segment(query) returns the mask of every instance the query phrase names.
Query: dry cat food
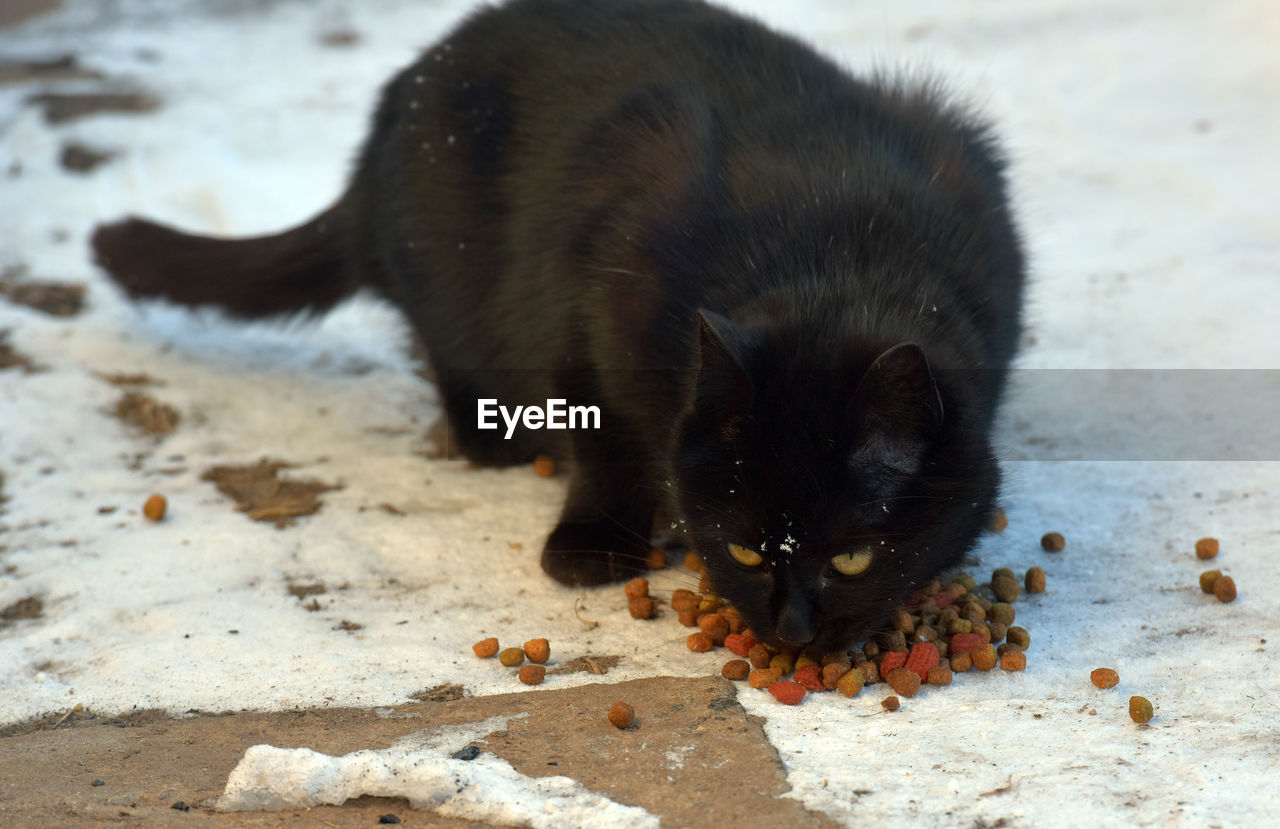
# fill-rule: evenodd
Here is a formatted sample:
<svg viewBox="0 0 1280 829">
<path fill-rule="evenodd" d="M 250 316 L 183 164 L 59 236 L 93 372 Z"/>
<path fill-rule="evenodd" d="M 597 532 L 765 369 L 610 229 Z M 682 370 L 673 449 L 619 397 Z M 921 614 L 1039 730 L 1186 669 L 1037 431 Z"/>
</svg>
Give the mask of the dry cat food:
<svg viewBox="0 0 1280 829">
<path fill-rule="evenodd" d="M 1209 537 L 1199 539 L 1195 543 L 1195 554 L 1200 559 L 1210 559 L 1216 557 L 1219 551 L 1219 543 L 1218 539 Z"/>
<path fill-rule="evenodd" d="M 1090 675 L 1091 682 L 1097 687 L 1101 689 L 1105 689 L 1113 687 L 1118 684 L 1119 680 L 1118 674 L 1114 669 L 1108 668 L 1099 668 L 1092 671 Z"/>
<path fill-rule="evenodd" d="M 490 637 L 473 644 L 473 651 L 477 657 L 484 658 L 490 658 L 496 655 L 499 650 L 499 640 L 495 637 Z"/>
<path fill-rule="evenodd" d="M 900 700 L 895 696 L 891 695 L 882 700 L 881 705 L 887 711 L 891 712 L 899 710 L 900 706 Z"/>
<path fill-rule="evenodd" d="M 1199 578 L 1200 587 L 1203 592 L 1211 594 L 1214 592 L 1214 586 L 1216 582 L 1223 575 L 1219 569 L 1202 572 Z"/>
<path fill-rule="evenodd" d="M 621 701 L 615 701 L 611 706 L 608 713 L 608 721 L 617 728 L 622 729 L 626 728 L 632 725 L 635 718 L 635 712 L 633 706 Z"/>
<path fill-rule="evenodd" d="M 165 497 L 158 494 L 154 494 L 147 499 L 143 508 L 143 513 L 146 518 L 157 522 L 163 519 L 167 510 L 167 501 Z"/>
<path fill-rule="evenodd" d="M 539 638 L 530 640 L 524 644 L 523 649 L 525 655 L 531 663 L 541 664 L 545 664 L 550 656 L 548 639 L 543 638 Z"/>
<path fill-rule="evenodd" d="M 545 678 L 546 672 L 545 666 L 541 664 L 527 664 L 520 667 L 518 674 L 519 681 L 528 685 L 534 685 L 541 684 Z"/>
<path fill-rule="evenodd" d="M 1016 615 L 1013 604 L 1022 594 L 1044 592 L 1044 569 L 1036 567 L 1020 578 L 1008 567 L 993 571 L 991 583 L 981 585 L 964 573 L 945 583 L 935 579 L 911 597 L 890 619 L 891 629 L 868 638 L 861 646 L 848 651 L 816 655 L 778 647 L 757 640 L 746 627 L 738 611 L 710 592 L 703 572 L 699 593 L 683 588 L 672 591 L 670 602 L 682 625 L 698 629 L 686 638 L 686 647 L 700 653 L 723 647 L 737 657 L 721 665 L 722 676 L 769 692 L 786 704 L 799 704 L 808 693 L 838 691 L 848 697 L 857 696 L 865 686 L 884 681 L 894 692 L 893 701 L 916 696 L 925 685 L 940 687 L 953 684 L 955 674 L 973 669 L 991 671 L 998 666 L 1007 671 L 1025 670 L 1030 637 L 1025 627 L 1013 625 Z M 629 604 L 648 597 L 648 581 L 635 578 L 623 588 Z M 687 556 L 686 568 L 701 572 L 704 565 L 697 556 Z"/>
<path fill-rule="evenodd" d="M 1043 549 L 1049 552 L 1059 552 L 1065 549 L 1065 539 L 1063 535 L 1057 532 L 1050 532 L 1043 535 L 1041 539 L 1041 545 Z"/>
<path fill-rule="evenodd" d="M 501 651 L 498 656 L 499 662 L 506 667 L 516 667 L 522 664 L 526 658 L 524 652 L 521 648 L 515 647 L 509 647 Z"/>
<path fill-rule="evenodd" d="M 1129 702 L 1129 715 L 1134 722 L 1141 724 L 1149 722 L 1153 716 L 1153 707 L 1151 702 L 1143 696 L 1131 696 Z"/>
<path fill-rule="evenodd" d="M 552 457 L 545 455 L 540 455 L 535 458 L 534 465 L 534 470 L 535 474 L 541 477 L 547 478 L 554 477 L 556 470 L 556 463 Z"/>
<path fill-rule="evenodd" d="M 1234 581 L 1230 576 L 1222 575 L 1214 581 L 1213 588 L 1213 592 L 1216 598 L 1221 602 L 1231 602 L 1236 598 L 1237 594 L 1236 587 Z"/>
</svg>

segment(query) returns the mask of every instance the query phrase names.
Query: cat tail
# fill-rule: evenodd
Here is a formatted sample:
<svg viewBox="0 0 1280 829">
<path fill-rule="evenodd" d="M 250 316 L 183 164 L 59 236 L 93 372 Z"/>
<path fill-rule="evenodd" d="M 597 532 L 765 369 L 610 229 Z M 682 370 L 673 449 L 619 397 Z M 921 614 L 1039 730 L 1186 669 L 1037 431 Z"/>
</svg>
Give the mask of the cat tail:
<svg viewBox="0 0 1280 829">
<path fill-rule="evenodd" d="M 96 261 L 132 299 L 163 299 L 186 306 L 216 306 L 235 316 L 252 320 L 292 312 L 317 313 L 327 310 L 362 287 L 365 281 L 351 242 L 352 235 L 343 201 L 337 204 L 305 224 L 275 235 L 241 238 L 214 238 L 184 233 L 161 224 L 132 217 L 96 228 L 91 239 Z"/>
</svg>

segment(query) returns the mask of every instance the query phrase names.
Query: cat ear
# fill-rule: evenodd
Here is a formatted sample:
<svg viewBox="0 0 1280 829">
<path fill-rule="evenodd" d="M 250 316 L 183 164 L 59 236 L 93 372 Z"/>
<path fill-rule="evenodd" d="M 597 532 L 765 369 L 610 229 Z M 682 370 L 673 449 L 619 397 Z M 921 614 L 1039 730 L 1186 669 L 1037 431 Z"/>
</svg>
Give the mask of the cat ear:
<svg viewBox="0 0 1280 829">
<path fill-rule="evenodd" d="M 859 438 L 850 462 L 861 474 L 876 477 L 886 486 L 891 484 L 890 477 L 914 474 L 931 439 L 943 421 L 944 409 L 934 378 L 922 349 L 916 343 L 902 342 L 886 350 L 874 360 L 860 381 L 854 396 L 855 409 L 860 415 L 855 425 Z"/>
<path fill-rule="evenodd" d="M 750 349 L 750 334 L 724 316 L 702 308 L 698 313 L 697 370 L 696 394 L 699 407 L 711 407 L 724 418 L 741 417 L 749 409 L 753 395 L 753 385 L 745 367 Z"/>
<path fill-rule="evenodd" d="M 922 348 L 914 342 L 901 342 L 887 349 L 874 360 L 859 383 L 855 396 L 863 399 L 868 405 L 869 420 L 915 426 L 930 431 L 943 423 L 944 408 L 933 376 Z"/>
</svg>

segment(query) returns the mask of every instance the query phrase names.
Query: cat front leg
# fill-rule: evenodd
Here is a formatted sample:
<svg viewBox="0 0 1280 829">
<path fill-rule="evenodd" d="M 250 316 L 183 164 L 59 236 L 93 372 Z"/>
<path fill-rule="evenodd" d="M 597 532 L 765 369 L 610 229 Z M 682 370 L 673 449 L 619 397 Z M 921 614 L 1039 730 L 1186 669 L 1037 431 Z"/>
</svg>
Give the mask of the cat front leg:
<svg viewBox="0 0 1280 829">
<path fill-rule="evenodd" d="M 542 569 L 558 582 L 568 585 L 588 586 L 626 579 L 645 569 L 657 499 L 643 484 L 646 479 L 640 462 L 611 452 L 603 456 L 596 452 L 603 447 L 600 439 L 574 439 L 578 460 L 571 473 L 568 496 L 559 522 L 546 541 L 541 559 Z"/>
</svg>

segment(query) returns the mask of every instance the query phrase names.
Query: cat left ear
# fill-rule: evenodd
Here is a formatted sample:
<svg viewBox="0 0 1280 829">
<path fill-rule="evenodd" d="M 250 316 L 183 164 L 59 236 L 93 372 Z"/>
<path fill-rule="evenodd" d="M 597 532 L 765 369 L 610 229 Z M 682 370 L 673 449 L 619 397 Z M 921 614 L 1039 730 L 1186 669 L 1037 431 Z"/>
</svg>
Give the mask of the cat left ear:
<svg viewBox="0 0 1280 829">
<path fill-rule="evenodd" d="M 933 376 L 922 348 L 914 342 L 901 342 L 887 349 L 874 360 L 859 383 L 855 396 L 867 400 L 869 419 L 897 426 L 912 426 L 924 431 L 930 431 L 943 423 L 944 407 Z"/>
<path fill-rule="evenodd" d="M 698 313 L 697 377 L 696 392 L 699 403 L 704 406 L 711 406 L 725 418 L 742 416 L 749 409 L 753 395 L 753 385 L 745 367 L 750 349 L 750 334 L 724 316 L 702 308 Z"/>
</svg>

